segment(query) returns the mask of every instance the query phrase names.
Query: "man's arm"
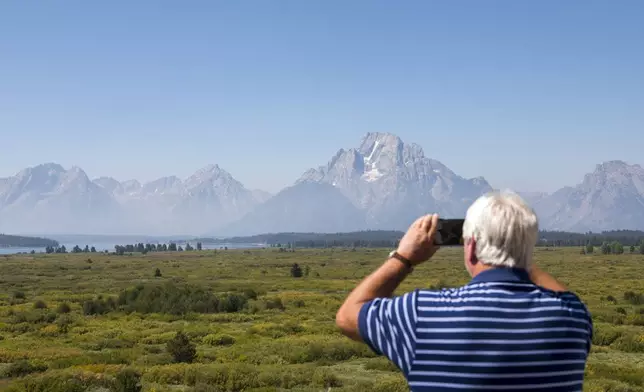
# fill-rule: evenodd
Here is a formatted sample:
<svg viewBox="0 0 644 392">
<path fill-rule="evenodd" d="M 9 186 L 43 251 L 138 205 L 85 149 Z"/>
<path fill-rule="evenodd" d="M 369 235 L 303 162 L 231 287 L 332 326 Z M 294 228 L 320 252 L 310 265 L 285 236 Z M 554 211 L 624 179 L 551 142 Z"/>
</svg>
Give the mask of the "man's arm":
<svg viewBox="0 0 644 392">
<path fill-rule="evenodd" d="M 377 298 L 390 297 L 409 272 L 404 264 L 400 260 L 389 259 L 381 267 L 367 277 L 352 291 L 336 314 L 336 324 L 346 336 L 358 341 L 363 340 L 360 334 L 358 322 L 360 312 L 364 304 Z M 432 242 L 437 229 L 438 215 L 427 215 L 414 222 L 401 240 L 397 252 L 415 265 L 419 264 L 429 259 L 437 249 Z"/>
<path fill-rule="evenodd" d="M 363 305 L 367 302 L 376 298 L 390 297 L 395 290 L 408 274 L 407 268 L 401 261 L 394 259 L 389 259 L 379 268 L 367 277 L 352 291 L 338 311 L 336 315 L 336 324 L 346 336 L 357 341 L 362 341 L 361 337 L 358 330 L 358 316 Z"/>
<path fill-rule="evenodd" d="M 553 291 L 560 292 L 568 291 L 566 287 L 552 276 L 535 266 L 532 266 L 530 270 L 530 278 L 535 285 L 540 286 Z"/>
</svg>

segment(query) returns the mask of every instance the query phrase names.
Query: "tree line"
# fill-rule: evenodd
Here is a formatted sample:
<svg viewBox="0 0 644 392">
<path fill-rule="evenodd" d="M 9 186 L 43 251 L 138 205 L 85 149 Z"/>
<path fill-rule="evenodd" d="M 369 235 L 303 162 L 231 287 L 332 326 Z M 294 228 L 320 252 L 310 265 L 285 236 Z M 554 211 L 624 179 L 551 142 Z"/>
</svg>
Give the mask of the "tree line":
<svg viewBox="0 0 644 392">
<path fill-rule="evenodd" d="M 121 255 L 128 253 L 132 253 L 136 252 L 144 254 L 151 252 L 165 252 L 200 251 L 202 250 L 202 242 L 197 242 L 194 248 L 190 243 L 186 243 L 184 247 L 180 246 L 173 242 L 166 244 L 153 244 L 149 243 L 143 244 L 143 243 L 123 245 L 116 245 L 114 254 Z"/>
<path fill-rule="evenodd" d="M 198 241 L 195 248 L 190 243 L 186 243 L 184 248 L 176 243 L 164 244 L 145 244 L 141 243 L 122 245 L 115 245 L 113 253 L 117 255 L 123 255 L 126 253 L 134 253 L 136 252 L 144 254 L 151 252 L 195 251 L 193 250 L 202 251 L 202 243 Z M 69 252 L 63 244 L 62 246 L 48 246 L 44 249 L 47 254 L 58 253 L 98 253 L 94 246 L 90 247 L 87 245 L 83 248 L 76 244 Z"/>
<path fill-rule="evenodd" d="M 12 235 L 0 234 L 0 247 L 35 247 L 58 246 L 59 244 L 57 241 L 45 238 L 20 236 Z"/>
<path fill-rule="evenodd" d="M 625 246 L 618 241 L 611 241 L 613 242 L 604 241 L 599 248 L 600 252 L 605 255 L 608 254 L 621 254 L 625 253 Z M 630 254 L 637 253 L 644 255 L 644 240 L 637 245 L 629 245 L 628 248 Z M 592 254 L 595 250 L 595 246 L 589 242 L 588 244 L 581 248 L 581 253 L 588 254 Z"/>
<path fill-rule="evenodd" d="M 395 248 L 404 233 L 401 231 L 370 230 L 363 231 L 340 233 L 284 233 L 266 234 L 242 237 L 234 237 L 222 239 L 206 238 L 200 238 L 196 240 L 206 243 L 217 244 L 235 243 L 240 244 L 265 244 L 270 247 L 283 248 L 302 248 L 361 247 L 373 248 L 378 247 Z M 589 232 L 585 233 L 578 233 L 559 231 L 544 231 L 539 232 L 538 246 L 558 247 L 563 246 L 585 246 L 589 244 L 596 247 L 600 247 L 605 243 L 619 242 L 623 246 L 633 246 L 638 247 L 644 240 L 644 231 L 626 230 L 604 231 L 600 233 Z"/>
</svg>

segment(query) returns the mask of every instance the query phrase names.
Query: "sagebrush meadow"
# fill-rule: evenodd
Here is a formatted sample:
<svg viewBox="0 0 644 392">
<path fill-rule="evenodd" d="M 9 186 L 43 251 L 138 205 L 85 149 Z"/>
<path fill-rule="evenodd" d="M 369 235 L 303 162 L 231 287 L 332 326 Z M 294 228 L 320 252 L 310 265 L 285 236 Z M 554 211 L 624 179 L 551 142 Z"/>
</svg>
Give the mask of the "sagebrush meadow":
<svg viewBox="0 0 644 392">
<path fill-rule="evenodd" d="M 371 353 L 367 347 L 350 341 L 339 333 L 334 324 L 335 314 L 343 299 L 359 280 L 382 263 L 389 249 L 298 249 L 292 252 L 267 249 L 110 255 L 98 253 L 0 256 L 0 369 L 2 390 L 15 391 L 273 391 L 408 391 L 404 379 L 388 361 Z M 534 261 L 576 292 L 591 309 L 594 321 L 594 345 L 587 368 L 585 391 L 644 391 L 644 255 L 627 253 L 618 255 L 582 254 L 575 248 L 536 248 Z M 456 287 L 470 281 L 463 267 L 461 248 L 442 249 L 431 261 L 418 267 L 397 292 L 420 287 Z"/>
</svg>

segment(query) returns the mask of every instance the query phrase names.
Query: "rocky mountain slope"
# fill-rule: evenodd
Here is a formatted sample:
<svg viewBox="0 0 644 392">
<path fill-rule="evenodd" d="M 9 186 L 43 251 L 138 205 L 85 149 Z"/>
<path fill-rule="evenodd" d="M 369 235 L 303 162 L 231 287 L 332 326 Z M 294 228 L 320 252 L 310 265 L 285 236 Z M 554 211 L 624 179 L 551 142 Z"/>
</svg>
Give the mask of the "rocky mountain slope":
<svg viewBox="0 0 644 392">
<path fill-rule="evenodd" d="M 565 187 L 547 196 L 536 200 L 533 205 L 541 220 L 543 227 L 556 230 L 577 231 L 581 232 L 620 229 L 644 229 L 644 169 L 638 165 L 630 165 L 622 161 L 615 160 L 598 164 L 593 172 L 586 174 L 582 182 L 574 187 Z"/>
<path fill-rule="evenodd" d="M 266 193 L 248 190 L 227 172 L 216 165 L 205 167 L 184 180 L 174 177 L 166 177 L 144 184 L 134 180 L 120 182 L 112 178 L 104 177 L 91 181 L 82 169 L 75 167 L 68 170 L 59 165 L 51 163 L 26 169 L 14 176 L 0 180 L 0 231 L 27 233 L 87 233 L 114 234 L 143 233 L 150 234 L 195 233 L 205 232 L 232 222 L 242 216 L 267 198 Z"/>
<path fill-rule="evenodd" d="M 271 232 L 337 232 L 368 229 L 404 229 L 419 215 L 429 212 L 438 212 L 444 217 L 462 217 L 473 199 L 493 189 L 483 177 L 463 178 L 438 161 L 426 157 L 421 147 L 388 133 L 369 133 L 363 137 L 357 147 L 339 150 L 325 165 L 307 170 L 295 183 L 275 195 L 257 190 L 250 190 L 217 165 L 204 167 L 185 179 L 169 176 L 145 183 L 136 180 L 120 181 L 105 176 L 91 181 L 85 172 L 77 167 L 66 169 L 57 164 L 49 163 L 25 169 L 13 176 L 0 179 L 0 233 L 47 234 L 73 233 L 88 234 L 138 234 L 161 235 L 181 234 L 208 235 L 247 235 Z M 598 165 L 578 185 L 565 187 L 551 194 L 540 192 L 520 192 L 539 214 L 541 228 L 582 232 L 618 229 L 644 229 L 644 168 L 619 161 L 610 161 Z"/>
<path fill-rule="evenodd" d="M 467 179 L 457 175 L 440 162 L 426 157 L 421 147 L 415 144 L 406 144 L 396 135 L 385 133 L 369 133 L 362 140 L 359 147 L 346 150 L 340 149 L 325 166 L 306 171 L 294 185 L 276 195 L 270 202 L 261 205 L 242 220 L 227 228 L 233 233 L 255 234 L 261 232 L 290 231 L 294 217 L 288 214 L 280 214 L 277 206 L 300 205 L 312 184 L 328 186 L 315 188 L 316 198 L 323 202 L 316 204 L 307 203 L 307 208 L 298 212 L 307 216 L 315 216 L 317 220 L 309 226 L 319 225 L 328 227 L 328 231 L 345 231 L 363 227 L 373 229 L 403 229 L 418 216 L 428 212 L 437 212 L 446 217 L 462 217 L 470 203 L 480 195 L 492 189 L 483 177 Z M 337 215 L 339 211 L 344 211 L 352 217 L 352 225 L 340 224 Z M 349 204 L 353 207 L 349 213 Z"/>
</svg>

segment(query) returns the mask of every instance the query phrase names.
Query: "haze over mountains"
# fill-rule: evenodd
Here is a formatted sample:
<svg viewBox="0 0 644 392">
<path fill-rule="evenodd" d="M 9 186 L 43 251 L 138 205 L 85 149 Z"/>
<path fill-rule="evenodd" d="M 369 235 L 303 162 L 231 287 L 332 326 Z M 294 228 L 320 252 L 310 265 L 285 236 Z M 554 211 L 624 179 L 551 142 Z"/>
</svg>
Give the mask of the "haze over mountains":
<svg viewBox="0 0 644 392">
<path fill-rule="evenodd" d="M 421 146 L 404 142 L 392 133 L 368 133 L 356 148 L 340 149 L 325 165 L 307 170 L 294 184 L 273 196 L 265 192 L 249 189 L 217 165 L 206 166 L 185 179 L 169 176 L 142 184 L 135 180 L 120 181 L 106 176 L 91 180 L 80 167 L 66 169 L 53 162 L 25 169 L 10 178 L 0 178 L 0 232 L 31 234 L 138 234 L 161 235 L 182 234 L 205 235 L 247 235 L 271 232 L 334 232 L 367 229 L 404 229 L 419 215 L 435 211 L 446 217 L 462 217 L 473 200 L 494 188 L 483 177 L 463 178 L 438 161 L 425 156 Z M 565 187 L 553 193 L 526 192 L 522 195 L 535 207 L 543 229 L 578 231 L 621 229 L 644 229 L 644 168 L 620 161 L 601 163 L 577 185 Z"/>
</svg>

